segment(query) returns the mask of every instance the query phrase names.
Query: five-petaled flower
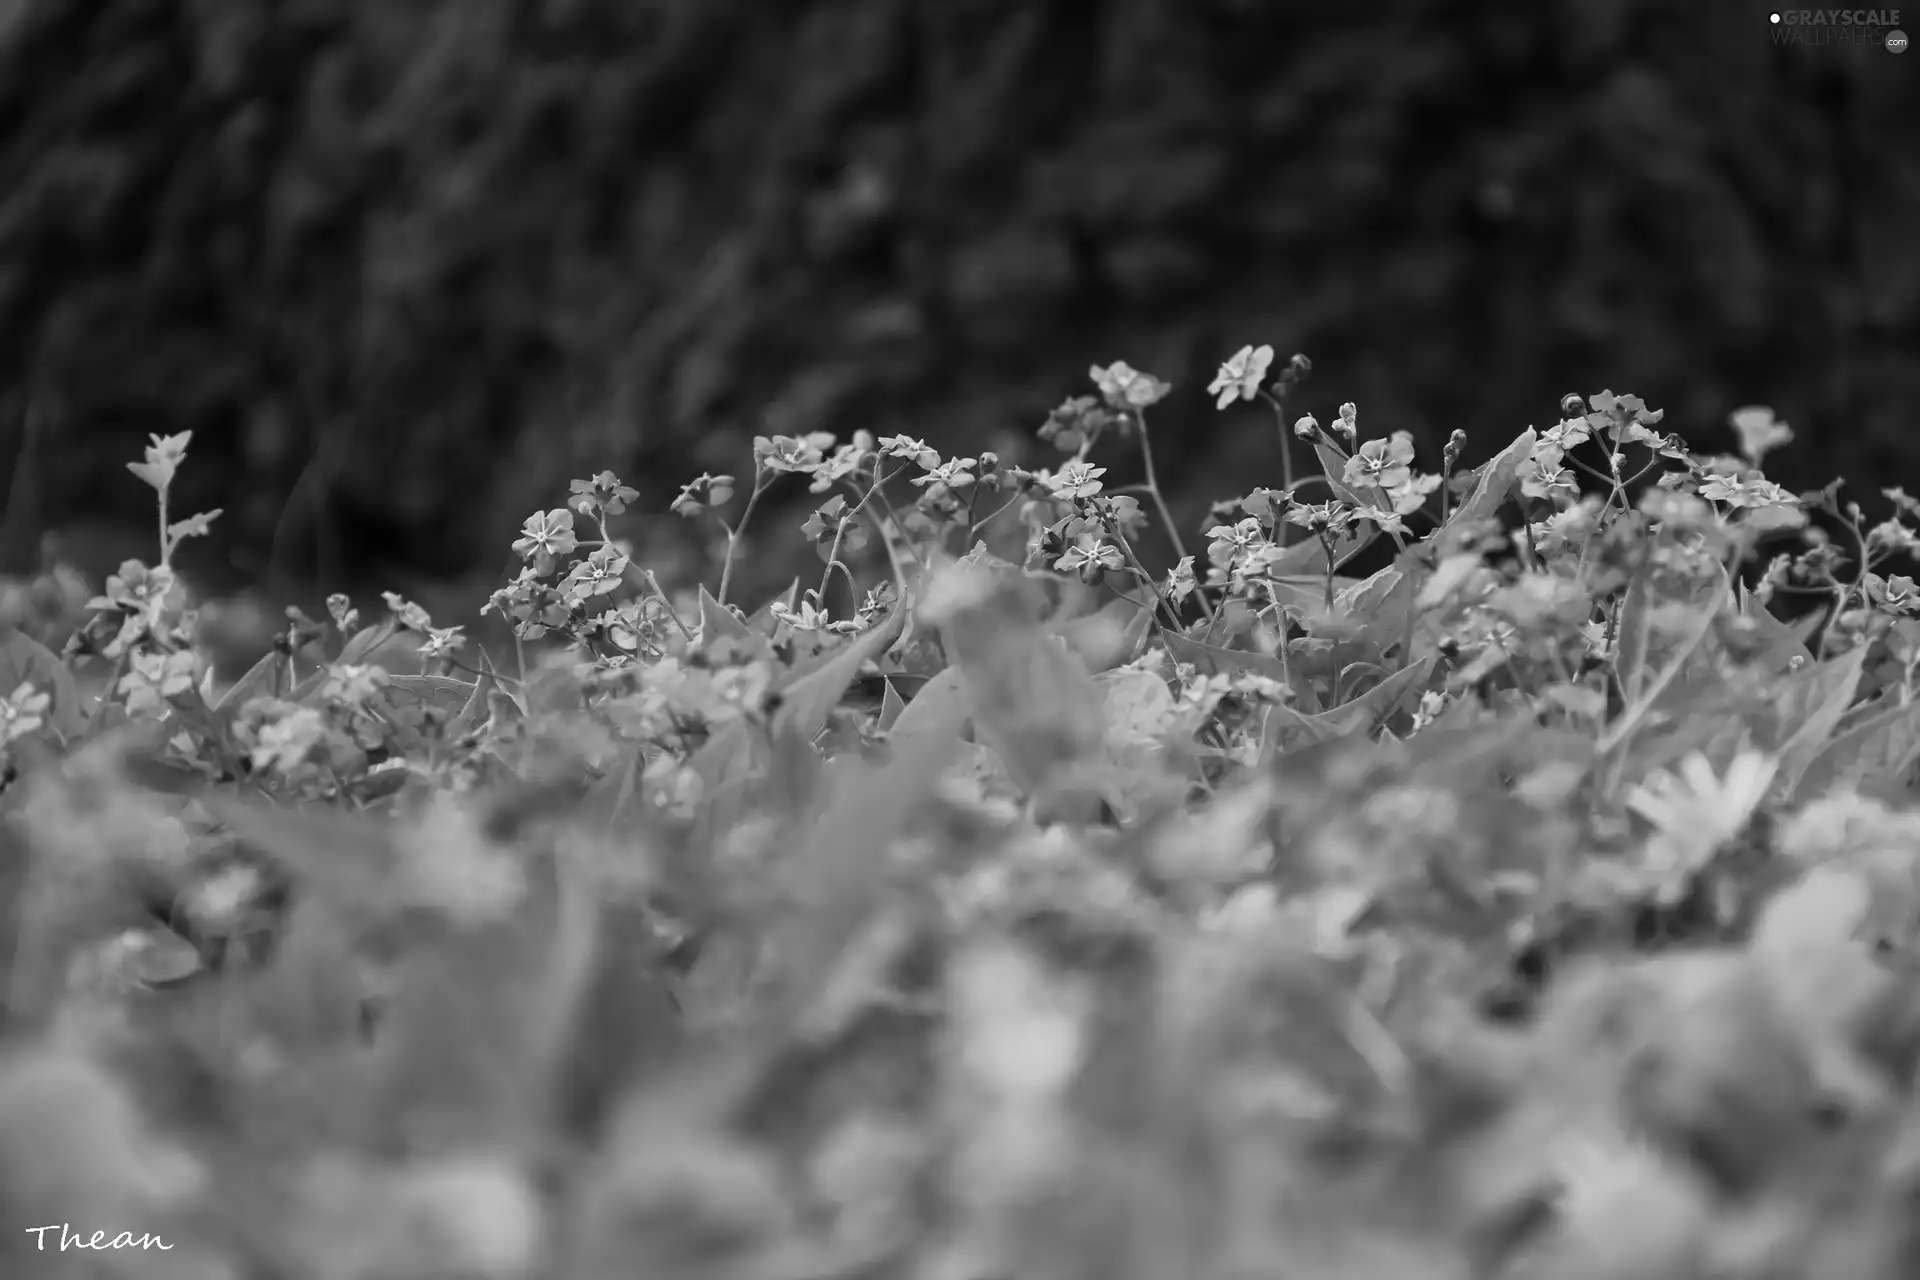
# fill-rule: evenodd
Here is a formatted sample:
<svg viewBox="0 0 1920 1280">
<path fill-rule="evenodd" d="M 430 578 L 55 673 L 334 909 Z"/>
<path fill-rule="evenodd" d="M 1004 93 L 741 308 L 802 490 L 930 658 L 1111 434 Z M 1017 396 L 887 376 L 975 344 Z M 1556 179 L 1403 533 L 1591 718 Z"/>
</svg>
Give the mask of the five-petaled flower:
<svg viewBox="0 0 1920 1280">
<path fill-rule="evenodd" d="M 1700 497 L 1736 508 L 1760 508 L 1780 506 L 1798 506 L 1798 499 L 1779 485 L 1756 475 L 1745 477 L 1719 475 L 1710 477 L 1700 485 L 1698 492 Z"/>
<path fill-rule="evenodd" d="M 1920 611 L 1920 590 L 1909 575 L 1891 575 L 1884 578 L 1874 573 L 1868 573 L 1865 577 L 1864 585 L 1869 598 L 1890 611 L 1902 614 L 1912 614 Z"/>
<path fill-rule="evenodd" d="M 432 660 L 449 657 L 461 650 L 466 643 L 462 625 L 443 628 L 432 627 L 426 628 L 426 639 L 422 641 L 417 650 L 422 658 Z"/>
<path fill-rule="evenodd" d="M 96 610 L 116 609 L 141 619 L 150 627 L 158 627 L 171 604 L 175 602 L 176 577 L 172 569 L 165 565 L 149 567 L 137 559 L 122 562 L 117 572 L 108 576 L 102 595 L 89 601 L 88 608 Z"/>
<path fill-rule="evenodd" d="M 879 438 L 877 442 L 878 451 L 884 456 L 900 459 L 914 463 L 924 469 L 932 469 L 940 465 L 940 454 L 922 441 L 900 435 Z"/>
<path fill-rule="evenodd" d="M 603 470 L 588 480 L 575 479 L 571 481 L 569 507 L 584 514 L 598 511 L 607 515 L 618 515 L 624 512 L 628 504 L 637 499 L 637 492 L 622 483 L 617 475 L 610 471 Z"/>
<path fill-rule="evenodd" d="M 577 547 L 573 512 L 562 508 L 532 514 L 524 523 L 521 537 L 513 543 L 513 549 L 523 560 L 534 564 L 539 574 L 551 572 L 555 558 L 571 554 Z"/>
<path fill-rule="evenodd" d="M 1353 510 L 1342 503 L 1330 501 L 1318 504 L 1300 504 L 1289 509 L 1285 517 L 1288 522 L 1301 526 L 1316 534 L 1323 534 L 1343 532 L 1350 526 Z"/>
<path fill-rule="evenodd" d="M 1169 571 L 1165 591 L 1167 598 L 1176 603 L 1182 602 L 1196 590 L 1198 585 L 1196 577 L 1194 557 L 1190 555 L 1184 557 Z"/>
<path fill-rule="evenodd" d="M 1090 498 L 1099 494 L 1103 487 L 1099 477 L 1105 474 L 1106 469 L 1078 460 L 1065 463 L 1058 472 L 1046 478 L 1048 487 L 1055 496 L 1070 499 Z"/>
<path fill-rule="evenodd" d="M 1118 548 L 1090 533 L 1084 533 L 1056 560 L 1054 567 L 1062 572 L 1077 571 L 1087 574 L 1100 569 L 1119 569 L 1125 566 L 1125 558 Z"/>
<path fill-rule="evenodd" d="M 1171 385 L 1151 375 L 1134 369 L 1124 362 L 1115 362 L 1104 369 L 1098 366 L 1091 367 L 1089 373 L 1108 403 L 1117 408 L 1145 409 L 1163 399 L 1171 391 Z"/>
<path fill-rule="evenodd" d="M 973 484 L 976 478 L 971 472 L 976 460 L 969 458 L 953 458 L 929 469 L 925 474 L 912 478 L 911 483 L 916 486 L 925 486 L 938 483 L 950 488 L 960 488 Z"/>
<path fill-rule="evenodd" d="M 629 559 L 616 548 L 603 546 L 594 550 L 588 557 L 575 565 L 563 583 L 563 589 L 570 594 L 589 598 L 609 594 L 620 587 Z"/>
<path fill-rule="evenodd" d="M 1231 358 L 1220 366 L 1215 378 L 1206 390 L 1217 397 L 1217 408 L 1223 410 L 1237 400 L 1254 400 L 1273 360 L 1274 350 L 1270 344 L 1256 348 L 1250 345 L 1242 348 Z"/>
<path fill-rule="evenodd" d="M 1405 487 L 1410 481 L 1414 450 L 1411 433 L 1397 430 L 1389 438 L 1366 441 L 1346 462 L 1342 479 L 1351 488 L 1377 488 L 1391 493 Z"/>
<path fill-rule="evenodd" d="M 754 453 L 759 466 L 764 470 L 784 473 L 809 471 L 823 462 L 825 449 L 833 446 L 834 438 L 831 433 L 815 432 L 803 438 L 789 436 L 757 437 L 754 442 Z"/>
<path fill-rule="evenodd" d="M 1267 540 L 1260 521 L 1252 517 L 1246 517 L 1232 525 L 1216 525 L 1208 531 L 1210 561 L 1217 565 L 1226 565 L 1248 552 L 1265 544 Z"/>
</svg>

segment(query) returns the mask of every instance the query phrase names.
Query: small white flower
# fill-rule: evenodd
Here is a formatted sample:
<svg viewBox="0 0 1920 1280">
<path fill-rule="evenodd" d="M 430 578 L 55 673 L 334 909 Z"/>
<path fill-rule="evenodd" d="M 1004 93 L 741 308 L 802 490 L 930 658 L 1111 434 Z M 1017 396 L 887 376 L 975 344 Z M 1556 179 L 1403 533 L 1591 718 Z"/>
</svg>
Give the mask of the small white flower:
<svg viewBox="0 0 1920 1280">
<path fill-rule="evenodd" d="M 1224 409 L 1237 400 L 1251 400 L 1255 398 L 1273 360 L 1274 350 L 1270 344 L 1256 348 L 1250 345 L 1242 348 L 1229 360 L 1221 365 L 1207 392 L 1217 397 L 1217 409 Z"/>
</svg>

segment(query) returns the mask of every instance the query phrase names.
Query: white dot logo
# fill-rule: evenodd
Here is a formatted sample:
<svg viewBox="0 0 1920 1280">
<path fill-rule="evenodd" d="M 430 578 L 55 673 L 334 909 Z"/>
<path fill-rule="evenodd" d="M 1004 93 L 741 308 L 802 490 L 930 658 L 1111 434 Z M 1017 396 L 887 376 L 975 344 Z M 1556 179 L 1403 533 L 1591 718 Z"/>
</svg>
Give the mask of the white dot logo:
<svg viewBox="0 0 1920 1280">
<path fill-rule="evenodd" d="M 1782 21 L 1781 13 L 1775 12 L 1769 15 L 1769 22 L 1776 25 Z"/>
</svg>

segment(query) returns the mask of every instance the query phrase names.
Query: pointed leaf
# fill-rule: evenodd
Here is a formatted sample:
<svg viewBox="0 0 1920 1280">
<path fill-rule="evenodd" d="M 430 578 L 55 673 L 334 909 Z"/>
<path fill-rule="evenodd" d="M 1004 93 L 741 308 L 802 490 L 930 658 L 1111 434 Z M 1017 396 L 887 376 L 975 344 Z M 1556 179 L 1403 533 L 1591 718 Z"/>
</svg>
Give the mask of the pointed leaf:
<svg viewBox="0 0 1920 1280">
<path fill-rule="evenodd" d="M 345 665 L 358 665 L 369 661 L 377 650 L 388 642 L 398 630 L 397 623 L 391 616 L 363 629 L 348 639 L 336 661 Z"/>
<path fill-rule="evenodd" d="M 1792 674 L 1783 680 L 1783 695 L 1776 704 L 1782 724 L 1798 726 L 1779 748 L 1781 782 L 1789 792 L 1796 790 L 1805 771 L 1826 748 L 1854 699 L 1869 649 L 1863 645 L 1839 657 Z"/>
<path fill-rule="evenodd" d="M 770 924 L 769 953 L 778 956 L 785 983 L 785 1005 L 790 1017 L 803 1017 L 818 995 L 836 959 L 886 891 L 888 853 L 912 815 L 923 810 L 955 752 L 955 742 L 929 736 L 898 744 L 890 763 L 877 769 L 850 758 L 842 758 L 826 805 L 781 871 L 791 904 Z"/>
<path fill-rule="evenodd" d="M 268 652 L 222 693 L 212 708 L 217 712 L 239 709 L 255 696 L 272 696 L 279 690 L 289 661 L 287 656 L 276 649 Z"/>
<path fill-rule="evenodd" d="M 884 689 L 878 722 L 878 726 L 883 732 L 892 728 L 908 705 L 898 692 L 894 679 L 886 679 L 884 683 Z"/>
<path fill-rule="evenodd" d="M 1062 638 L 1082 659 L 1089 671 L 1102 672 L 1127 661 L 1138 642 L 1151 625 L 1153 609 L 1128 599 L 1115 599 L 1096 610 L 1066 621 L 1056 618 L 1048 623 L 1046 631 Z"/>
<path fill-rule="evenodd" d="M 1065 645 L 1044 633 L 1018 580 L 978 568 L 956 565 L 945 568 L 930 587 L 929 614 L 941 628 L 947 651 L 964 676 L 971 695 L 976 736 L 1002 757 L 1014 782 L 1031 795 L 1046 790 L 1048 783 L 1103 753 L 1106 727 L 1101 695 L 1091 675 Z"/>
<path fill-rule="evenodd" d="M 474 696 L 477 688 L 477 683 L 452 677 L 424 674 L 406 675 L 389 675 L 387 682 L 389 690 L 439 708 L 449 714 L 458 715 Z"/>
<path fill-rule="evenodd" d="M 1103 694 L 1110 740 L 1125 743 L 1155 741 L 1167 730 L 1176 711 L 1175 699 L 1164 677 L 1135 667 L 1104 673 L 1096 679 Z"/>
<path fill-rule="evenodd" d="M 1532 457 L 1538 438 L 1534 429 L 1530 427 L 1481 468 L 1474 489 L 1449 518 L 1448 527 L 1464 526 L 1493 516 L 1512 491 L 1520 466 Z"/>
<path fill-rule="evenodd" d="M 1422 690 L 1437 660 L 1434 656 L 1428 656 L 1408 665 L 1362 694 L 1323 714 L 1319 718 L 1334 726 L 1340 735 L 1358 731 L 1369 722 L 1380 723 L 1390 718 L 1410 696 Z"/>
<path fill-rule="evenodd" d="M 785 591 L 767 601 L 746 618 L 746 627 L 756 635 L 771 636 L 777 623 L 773 610 L 775 603 L 780 604 L 785 610 L 792 610 L 798 599 L 800 584 L 797 576 Z"/>
<path fill-rule="evenodd" d="M 1163 637 L 1167 650 L 1178 661 L 1192 664 L 1204 671 L 1223 675 L 1250 674 L 1270 679 L 1292 691 L 1296 710 L 1310 715 L 1319 709 L 1320 703 L 1309 682 L 1276 656 L 1214 646 L 1189 637 L 1168 633 Z"/>
<path fill-rule="evenodd" d="M 1305 715 L 1287 704 L 1276 704 L 1266 709 L 1262 727 L 1260 758 L 1263 764 L 1291 751 L 1332 741 L 1342 736 L 1335 727 L 1319 716 Z"/>
<path fill-rule="evenodd" d="M 964 677 L 957 668 L 947 667 L 926 682 L 889 728 L 889 743 L 899 746 L 922 740 L 959 739 L 971 715 L 971 702 Z"/>
<path fill-rule="evenodd" d="M 1899 780 L 1920 756 L 1920 703 L 1886 708 L 1871 715 L 1835 737 L 1816 755 L 1802 774 L 1792 798 L 1804 800 L 1843 786 L 1870 786 Z"/>
<path fill-rule="evenodd" d="M 713 597 L 703 585 L 699 590 L 698 601 L 699 612 L 698 631 L 701 647 L 706 648 L 723 638 L 750 643 L 756 638 L 756 632 L 730 610 Z"/>
<path fill-rule="evenodd" d="M 896 608 L 889 616 L 850 639 L 818 667 L 781 687 L 782 704 L 774 719 L 776 729 L 791 729 L 811 743 L 825 727 L 828 719 L 866 663 L 876 659 L 887 650 L 899 634 L 907 613 L 904 608 Z"/>
<path fill-rule="evenodd" d="M 466 733 L 478 727 L 488 716 L 490 693 L 500 686 L 490 659 L 483 648 L 479 656 L 482 674 L 473 684 L 471 695 L 448 728 L 455 734 Z"/>
</svg>

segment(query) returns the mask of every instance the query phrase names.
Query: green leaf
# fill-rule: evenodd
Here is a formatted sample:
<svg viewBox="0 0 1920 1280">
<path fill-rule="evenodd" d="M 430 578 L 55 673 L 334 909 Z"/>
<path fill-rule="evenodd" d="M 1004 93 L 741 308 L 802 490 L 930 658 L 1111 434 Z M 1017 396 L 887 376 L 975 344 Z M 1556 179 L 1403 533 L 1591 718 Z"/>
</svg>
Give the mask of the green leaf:
<svg viewBox="0 0 1920 1280">
<path fill-rule="evenodd" d="M 1103 673 L 1095 679 L 1103 694 L 1110 737 L 1123 743 L 1129 740 L 1157 740 L 1168 727 L 1176 709 L 1175 699 L 1165 679 L 1158 674 L 1136 668 L 1128 668 Z"/>
<path fill-rule="evenodd" d="M 774 719 L 775 729 L 792 729 L 810 743 L 822 732 L 830 715 L 867 662 L 877 659 L 897 639 L 906 617 L 906 609 L 896 607 L 888 617 L 851 638 L 818 666 L 780 687 L 782 704 Z"/>
<path fill-rule="evenodd" d="M 1304 714 L 1287 704 L 1276 704 L 1266 709 L 1262 730 L 1260 758 L 1263 763 L 1269 762 L 1277 756 L 1306 747 L 1330 742 L 1343 735 L 1321 717 Z"/>
<path fill-rule="evenodd" d="M 1000 754 L 1013 781 L 1031 796 L 1047 791 L 1049 783 L 1103 753 L 1106 727 L 1102 696 L 1092 676 L 1067 647 L 1044 632 L 1019 581 L 1001 573 L 950 565 L 931 586 L 931 598 L 945 607 L 930 610 L 941 627 L 946 650 L 965 678 L 972 697 L 976 738 Z"/>
<path fill-rule="evenodd" d="M 699 641 L 704 650 L 723 637 L 751 644 L 758 634 L 745 622 L 712 596 L 703 585 L 699 591 Z"/>
<path fill-rule="evenodd" d="M 1166 648 L 1176 660 L 1194 665 L 1203 671 L 1221 675 L 1250 674 L 1270 679 L 1292 690 L 1297 708 L 1310 714 L 1319 708 L 1319 701 L 1309 683 L 1275 656 L 1224 648 L 1199 641 L 1190 637 L 1168 633 L 1163 637 Z"/>
<path fill-rule="evenodd" d="M 1163 638 L 1167 649 L 1179 661 L 1192 664 L 1210 672 L 1227 675 L 1239 673 L 1258 675 L 1286 684 L 1289 676 L 1286 665 L 1276 656 L 1228 649 L 1208 644 L 1190 637 L 1169 633 Z"/>
<path fill-rule="evenodd" d="M 1808 645 L 1808 633 L 1803 628 L 1790 625 L 1777 619 L 1763 602 L 1743 588 L 1740 592 L 1740 615 L 1751 621 L 1765 641 L 1765 649 L 1748 661 L 1747 666 L 1772 674 L 1779 674 L 1790 670 L 1794 659 L 1798 658 L 1804 663 L 1813 661 L 1813 655 Z M 1816 627 L 1821 618 L 1817 613 L 1810 620 Z"/>
<path fill-rule="evenodd" d="M 276 649 L 263 656 L 223 693 L 214 705 L 214 711 L 238 710 L 255 696 L 273 696 L 280 689 L 289 661 L 288 657 Z"/>
<path fill-rule="evenodd" d="M 1341 499 L 1356 506 L 1374 505 L 1382 500 L 1380 495 L 1361 493 L 1347 486 L 1343 479 L 1346 460 L 1332 444 L 1324 439 L 1317 439 L 1314 447 L 1331 489 Z M 1364 522 L 1333 538 L 1335 552 L 1332 567 L 1336 568 L 1352 560 L 1379 536 L 1379 530 L 1369 522 Z M 1326 556 L 1320 556 L 1320 568 L 1326 568 Z M 1318 549 L 1318 539 L 1308 543 Z"/>
<path fill-rule="evenodd" d="M 71 739 L 83 731 L 85 723 L 80 704 L 80 696 L 71 673 L 66 664 L 51 650 L 29 635 L 11 626 L 0 628 L 0 698 L 8 697 L 24 682 L 50 698 L 46 722 L 62 739 Z"/>
<path fill-rule="evenodd" d="M 964 677 L 957 667 L 947 667 L 926 682 L 889 728 L 888 741 L 898 747 L 924 740 L 959 739 L 972 713 L 971 699 Z"/>
<path fill-rule="evenodd" d="M 1621 604 L 1616 632 L 1616 671 L 1629 707 L 1642 700 L 1664 637 L 1677 635 L 1682 648 L 1690 652 L 1701 646 L 1726 601 L 1726 580 L 1723 573 L 1690 585 L 1690 594 L 1672 599 L 1656 594 L 1654 582 L 1655 569 L 1650 560 L 1636 571 Z M 1682 673 L 1675 669 L 1666 677 L 1670 682 Z"/>
<path fill-rule="evenodd" d="M 1899 780 L 1920 756 L 1920 703 L 1885 708 L 1872 714 L 1834 738 L 1808 763 L 1791 798 L 1802 801 L 1842 786 L 1871 786 Z"/>
<path fill-rule="evenodd" d="M 348 639 L 336 661 L 342 664 L 355 665 L 367 662 L 378 648 L 387 643 L 397 631 L 397 623 L 389 616 L 380 622 L 365 628 Z"/>
<path fill-rule="evenodd" d="M 1315 440 L 1314 447 L 1316 455 L 1322 467 L 1328 486 L 1337 497 L 1356 506 L 1370 504 L 1370 500 L 1346 485 L 1343 478 L 1347 459 L 1337 447 L 1322 437 Z"/>
<path fill-rule="evenodd" d="M 1326 551 L 1317 537 L 1309 537 L 1288 547 L 1269 563 L 1269 575 L 1282 578 L 1316 578 L 1323 582 L 1329 567 Z M 1335 569 L 1349 561 L 1370 545 L 1376 535 L 1369 525 L 1353 527 L 1330 538 L 1334 548 L 1333 565 Z"/>
<path fill-rule="evenodd" d="M 890 762 L 877 769 L 847 756 L 835 762 L 826 804 L 778 870 L 790 904 L 767 923 L 767 950 L 781 959 L 783 1021 L 800 1020 L 816 1008 L 849 941 L 859 936 L 887 890 L 887 853 L 913 814 L 923 811 L 956 751 L 954 741 L 928 737 L 897 746 Z"/>
<path fill-rule="evenodd" d="M 1796 792 L 1804 774 L 1829 744 L 1831 738 L 1854 699 L 1867 655 L 1867 646 L 1860 646 L 1845 655 L 1791 674 L 1780 683 L 1783 687 L 1775 706 L 1782 724 L 1798 726 L 1779 748 L 1781 785 L 1791 793 Z"/>
<path fill-rule="evenodd" d="M 884 683 L 884 689 L 878 722 L 878 726 L 883 732 L 891 728 L 906 709 L 907 703 L 900 695 L 893 679 L 886 679 Z"/>
<path fill-rule="evenodd" d="M 389 690 L 437 707 L 453 715 L 458 715 L 474 696 L 478 687 L 476 683 L 451 677 L 423 674 L 388 676 Z"/>
<path fill-rule="evenodd" d="M 1333 579 L 1336 604 L 1330 611 L 1327 598 L 1327 578 L 1325 574 L 1315 575 L 1273 576 L 1269 580 L 1275 602 L 1288 617 L 1305 625 L 1325 624 L 1343 617 L 1337 606 L 1338 593 L 1356 584 L 1359 580 L 1336 575 Z"/>
<path fill-rule="evenodd" d="M 1151 625 L 1153 608 L 1127 599 L 1114 599 L 1098 609 L 1064 621 L 1057 618 L 1046 624 L 1048 633 L 1061 637 L 1082 659 L 1089 671 L 1099 673 L 1120 665 L 1127 661 Z"/>
<path fill-rule="evenodd" d="M 1438 659 L 1430 655 L 1412 663 L 1375 685 L 1364 693 L 1322 714 L 1319 718 L 1333 725 L 1339 735 L 1343 735 L 1357 731 L 1370 722 L 1384 722 L 1397 712 L 1408 697 L 1421 692 Z"/>
<path fill-rule="evenodd" d="M 1422 690 L 1438 659 L 1430 655 L 1398 671 L 1365 692 L 1330 710 L 1310 715 L 1286 705 L 1270 707 L 1262 727 L 1261 760 L 1269 761 L 1279 751 L 1358 736 L 1393 716 L 1408 697 Z"/>
<path fill-rule="evenodd" d="M 1332 613 L 1333 625 L 1309 625 L 1309 633 L 1316 636 L 1335 636 L 1350 638 L 1363 632 L 1373 634 L 1385 648 L 1403 639 L 1416 596 L 1416 580 L 1398 564 L 1389 564 L 1362 581 L 1335 579 L 1337 592 Z"/>
<path fill-rule="evenodd" d="M 1474 489 L 1449 518 L 1447 527 L 1463 526 L 1492 517 L 1511 492 L 1520 466 L 1532 456 L 1538 438 L 1534 429 L 1530 427 L 1481 468 Z"/>
<path fill-rule="evenodd" d="M 777 603 L 787 610 L 793 609 L 799 597 L 800 583 L 797 576 L 784 592 L 766 601 L 746 618 L 746 625 L 750 631 L 761 636 L 771 636 L 777 623 L 772 609 Z"/>
<path fill-rule="evenodd" d="M 483 648 L 478 656 L 482 667 L 482 674 L 473 684 L 471 694 L 451 724 L 450 729 L 456 733 L 465 733 L 476 727 L 487 717 L 490 693 L 500 686 L 490 659 Z"/>
</svg>

